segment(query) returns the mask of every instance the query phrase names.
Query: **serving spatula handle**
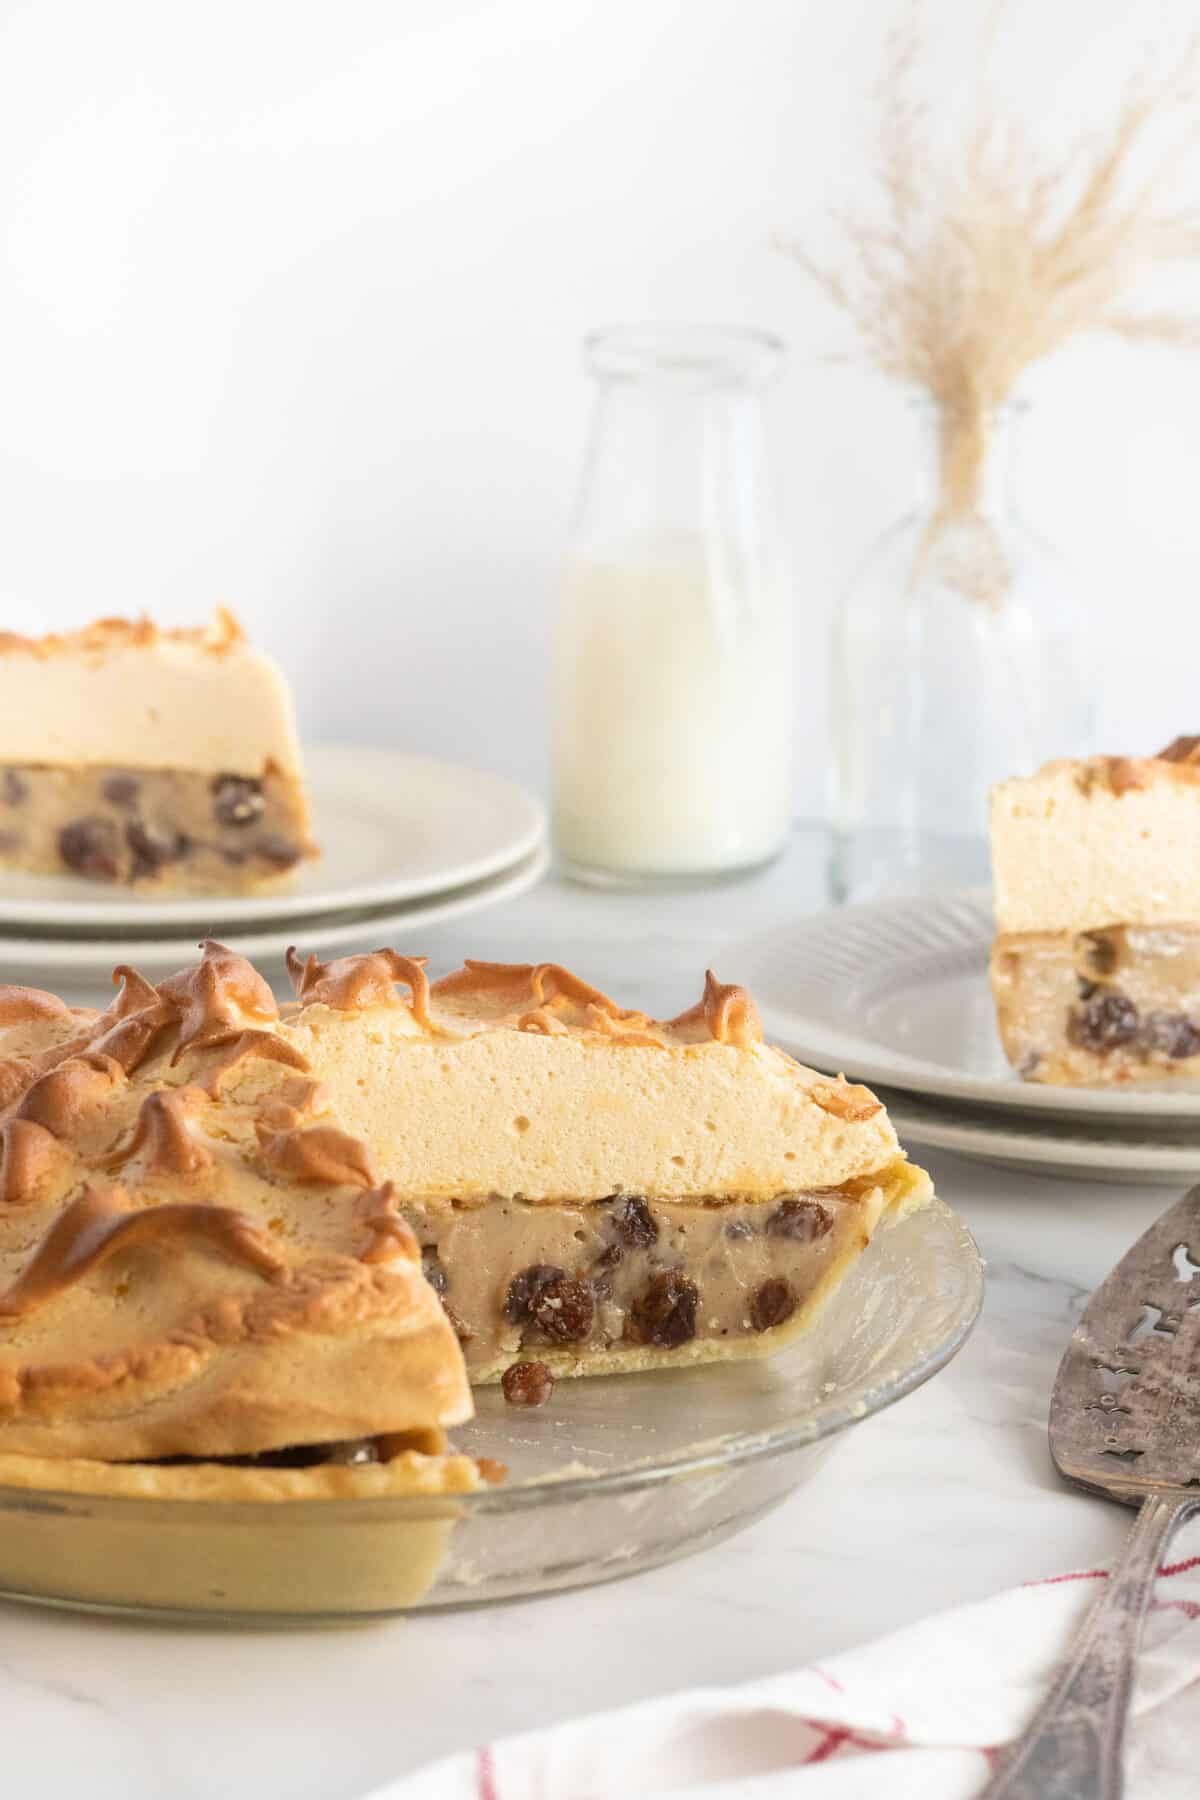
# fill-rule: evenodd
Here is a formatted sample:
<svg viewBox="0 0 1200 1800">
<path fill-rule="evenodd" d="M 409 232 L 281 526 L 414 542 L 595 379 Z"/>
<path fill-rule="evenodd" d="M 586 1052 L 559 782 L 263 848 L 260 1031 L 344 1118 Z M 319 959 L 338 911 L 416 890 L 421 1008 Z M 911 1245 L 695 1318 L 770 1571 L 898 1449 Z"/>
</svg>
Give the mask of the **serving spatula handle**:
<svg viewBox="0 0 1200 1800">
<path fill-rule="evenodd" d="M 1135 1656 L 1161 1557 L 1178 1524 L 1200 1507 L 1200 1499 L 1172 1499 L 1153 1496 L 1146 1498 L 1120 1557 L 1045 1700 L 979 1800 L 1119 1800 L 1123 1792 L 1122 1747 L 1131 1694 Z"/>
</svg>

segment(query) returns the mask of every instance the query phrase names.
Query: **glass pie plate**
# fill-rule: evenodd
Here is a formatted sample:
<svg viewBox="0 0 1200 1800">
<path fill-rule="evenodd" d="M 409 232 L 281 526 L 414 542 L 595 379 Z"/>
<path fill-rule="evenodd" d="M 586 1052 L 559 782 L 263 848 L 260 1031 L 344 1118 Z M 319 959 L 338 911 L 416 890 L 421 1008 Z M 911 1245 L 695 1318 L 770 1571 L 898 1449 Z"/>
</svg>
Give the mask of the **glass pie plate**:
<svg viewBox="0 0 1200 1800">
<path fill-rule="evenodd" d="M 810 1476 L 839 1435 L 910 1392 L 945 1365 L 969 1335 L 982 1302 L 983 1272 L 972 1237 L 947 1205 L 937 1202 L 901 1223 L 883 1226 L 827 1304 L 814 1330 L 774 1357 L 640 1375 L 559 1382 L 548 1405 L 538 1411 L 509 1407 L 495 1387 L 477 1393 L 478 1417 L 455 1433 L 456 1447 L 506 1463 L 507 1481 L 477 1492 L 452 1496 L 264 1502 L 174 1501 L 0 1488 L 0 1596 L 45 1604 L 141 1616 L 266 1625 L 350 1622 L 413 1608 L 476 1604 L 616 1578 L 701 1550 L 758 1519 Z"/>
</svg>

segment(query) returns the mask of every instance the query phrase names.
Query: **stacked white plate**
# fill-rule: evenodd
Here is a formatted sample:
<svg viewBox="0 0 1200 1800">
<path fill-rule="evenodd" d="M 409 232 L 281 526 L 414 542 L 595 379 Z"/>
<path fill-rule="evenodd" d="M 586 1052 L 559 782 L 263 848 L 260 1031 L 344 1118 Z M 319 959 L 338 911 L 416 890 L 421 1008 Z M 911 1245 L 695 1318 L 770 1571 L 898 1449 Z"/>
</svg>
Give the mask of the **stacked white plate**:
<svg viewBox="0 0 1200 1800">
<path fill-rule="evenodd" d="M 34 975 L 88 982 L 107 977 L 115 963 L 129 962 L 148 975 L 176 968 L 192 958 L 199 938 L 213 936 L 252 957 L 278 956 L 291 944 L 323 954 L 344 945 L 389 944 L 412 948 L 416 931 L 522 893 L 538 879 L 547 865 L 542 804 L 524 789 L 493 774 L 391 749 L 317 744 L 307 751 L 306 764 L 320 859 L 305 865 L 287 890 L 260 897 L 182 896 L 168 899 L 105 887 L 73 877 L 50 878 L 0 872 L 0 980 L 29 981 Z"/>
<path fill-rule="evenodd" d="M 730 955 L 730 964 L 758 999 L 767 1034 L 806 1063 L 869 1083 L 881 1093 L 904 1142 L 960 1152 L 1002 1166 L 1087 1179 L 1175 1185 L 1200 1175 L 1200 1084 L 1181 1082 L 1106 1088 L 1062 1088 L 1020 1081 L 1006 1062 L 998 1039 L 987 971 L 993 931 L 990 894 L 973 891 L 926 899 L 884 902 L 818 914 L 753 939 Z"/>
</svg>

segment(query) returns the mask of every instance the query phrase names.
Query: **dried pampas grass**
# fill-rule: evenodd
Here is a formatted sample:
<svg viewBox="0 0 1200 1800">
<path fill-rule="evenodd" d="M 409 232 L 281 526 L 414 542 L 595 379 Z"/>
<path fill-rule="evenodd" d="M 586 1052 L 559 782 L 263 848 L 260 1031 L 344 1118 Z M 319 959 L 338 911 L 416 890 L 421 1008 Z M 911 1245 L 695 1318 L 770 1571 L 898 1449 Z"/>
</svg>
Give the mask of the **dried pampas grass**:
<svg viewBox="0 0 1200 1800">
<path fill-rule="evenodd" d="M 1200 38 L 1168 72 L 1138 76 L 1120 99 L 1110 124 L 1052 160 L 999 113 L 983 78 L 977 116 L 952 158 L 931 149 L 929 109 L 914 94 L 924 43 L 922 8 L 916 3 L 890 38 L 876 97 L 878 125 L 873 175 L 880 202 L 877 217 L 839 218 L 845 251 L 840 266 L 823 263 L 800 242 L 780 242 L 855 328 L 865 358 L 888 376 L 928 391 L 938 407 L 941 485 L 936 525 L 970 518 L 978 506 L 991 425 L 1027 368 L 1083 332 L 1108 331 L 1130 341 L 1193 347 L 1200 344 L 1200 313 L 1135 309 L 1138 296 L 1156 276 L 1200 254 L 1200 212 L 1177 207 L 1169 196 L 1186 154 L 1200 142 Z M 1004 11 L 1002 0 L 989 14 L 985 58 Z M 1170 148 L 1151 161 L 1155 144 Z"/>
</svg>

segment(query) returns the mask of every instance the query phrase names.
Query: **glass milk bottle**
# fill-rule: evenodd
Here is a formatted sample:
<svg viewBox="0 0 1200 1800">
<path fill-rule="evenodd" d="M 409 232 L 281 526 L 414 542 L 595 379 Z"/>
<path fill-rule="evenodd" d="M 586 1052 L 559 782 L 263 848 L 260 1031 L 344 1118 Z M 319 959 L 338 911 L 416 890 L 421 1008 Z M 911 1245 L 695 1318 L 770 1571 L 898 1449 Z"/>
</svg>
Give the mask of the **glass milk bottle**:
<svg viewBox="0 0 1200 1800">
<path fill-rule="evenodd" d="M 753 869 L 780 851 L 791 819 L 793 726 L 791 608 L 765 469 L 762 388 L 779 367 L 783 346 L 770 336 L 738 329 L 630 328 L 596 334 L 585 342 L 587 365 L 598 383 L 593 423 L 561 599 L 553 703 L 553 821 L 560 864 L 578 879 L 627 885 L 712 879 Z"/>
</svg>

